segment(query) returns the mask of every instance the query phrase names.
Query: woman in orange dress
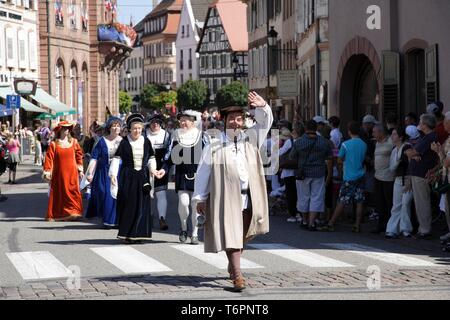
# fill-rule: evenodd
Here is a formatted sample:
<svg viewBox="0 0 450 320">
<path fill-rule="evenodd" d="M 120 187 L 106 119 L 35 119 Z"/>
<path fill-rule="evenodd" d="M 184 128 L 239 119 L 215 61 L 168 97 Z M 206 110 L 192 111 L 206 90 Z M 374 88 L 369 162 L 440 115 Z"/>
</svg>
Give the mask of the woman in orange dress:
<svg viewBox="0 0 450 320">
<path fill-rule="evenodd" d="M 72 138 L 71 133 L 74 125 L 66 121 L 61 121 L 55 129 L 55 139 L 51 143 L 46 154 L 46 158 L 44 166 L 44 179 L 50 182 L 50 193 L 46 221 L 66 221 L 77 220 L 82 217 L 82 198 L 79 186 L 79 178 L 83 178 L 83 161 L 82 163 L 83 154 L 82 150 L 76 139 Z"/>
</svg>

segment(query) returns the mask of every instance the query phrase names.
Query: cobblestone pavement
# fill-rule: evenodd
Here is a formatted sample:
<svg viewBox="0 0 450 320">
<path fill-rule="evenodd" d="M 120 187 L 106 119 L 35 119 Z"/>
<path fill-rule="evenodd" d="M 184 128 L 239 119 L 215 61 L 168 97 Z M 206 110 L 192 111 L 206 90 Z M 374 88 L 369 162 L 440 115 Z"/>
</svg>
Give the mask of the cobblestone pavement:
<svg viewBox="0 0 450 320">
<path fill-rule="evenodd" d="M 68 289 L 67 280 L 34 283 L 32 282 L 16 287 L 0 287 L 0 294 L 1 299 L 89 299 L 100 299 L 105 297 L 124 296 L 142 296 L 154 294 L 173 293 L 181 293 L 190 291 L 201 292 L 223 291 L 231 289 L 231 282 L 222 274 L 205 274 L 201 275 L 123 277 L 90 279 L 81 279 L 79 289 Z M 368 275 L 366 270 L 351 270 L 353 271 L 317 272 L 304 272 L 298 271 L 286 273 L 246 273 L 248 284 L 247 294 L 259 289 L 271 290 L 284 289 L 306 290 L 310 289 L 367 288 Z M 400 287 L 407 291 L 409 288 L 434 286 L 439 287 L 450 286 L 450 269 L 446 268 L 427 269 L 381 270 L 381 289 L 394 289 Z"/>
</svg>

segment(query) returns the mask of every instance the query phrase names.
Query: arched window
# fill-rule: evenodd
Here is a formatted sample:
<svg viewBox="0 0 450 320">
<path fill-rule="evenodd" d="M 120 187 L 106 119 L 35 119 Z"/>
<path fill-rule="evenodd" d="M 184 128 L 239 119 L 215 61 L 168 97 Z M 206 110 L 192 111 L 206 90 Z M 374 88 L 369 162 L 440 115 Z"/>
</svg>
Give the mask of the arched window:
<svg viewBox="0 0 450 320">
<path fill-rule="evenodd" d="M 64 63 L 62 59 L 58 59 L 55 69 L 55 96 L 59 101 L 64 102 L 65 91 L 64 87 L 65 71 Z"/>
<path fill-rule="evenodd" d="M 77 66 L 75 61 L 72 61 L 70 70 L 69 75 L 69 88 L 70 92 L 69 97 L 69 106 L 73 108 L 76 108 L 77 102 L 76 95 L 77 97 L 77 81 L 78 77 L 77 70 Z"/>
</svg>

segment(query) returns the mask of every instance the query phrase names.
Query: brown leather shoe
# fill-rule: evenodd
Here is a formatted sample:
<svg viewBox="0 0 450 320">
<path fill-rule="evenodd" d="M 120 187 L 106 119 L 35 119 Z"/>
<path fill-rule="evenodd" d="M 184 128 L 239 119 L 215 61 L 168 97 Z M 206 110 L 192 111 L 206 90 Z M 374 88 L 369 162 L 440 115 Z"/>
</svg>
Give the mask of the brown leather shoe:
<svg viewBox="0 0 450 320">
<path fill-rule="evenodd" d="M 237 278 L 233 281 L 234 289 L 235 292 L 240 292 L 246 288 L 246 285 L 245 280 L 242 276 Z"/>
</svg>

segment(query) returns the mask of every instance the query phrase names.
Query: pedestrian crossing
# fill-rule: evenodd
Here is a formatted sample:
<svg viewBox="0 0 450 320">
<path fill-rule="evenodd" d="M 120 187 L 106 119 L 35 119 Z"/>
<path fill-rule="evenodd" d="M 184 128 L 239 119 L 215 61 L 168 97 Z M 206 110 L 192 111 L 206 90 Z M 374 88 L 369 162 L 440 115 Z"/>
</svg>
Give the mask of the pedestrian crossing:
<svg viewBox="0 0 450 320">
<path fill-rule="evenodd" d="M 161 272 L 169 272 L 173 270 L 153 258 L 146 255 L 131 247 L 125 246 L 118 246 L 116 247 L 106 247 L 92 248 L 90 249 L 126 274 L 152 273 Z"/>
<path fill-rule="evenodd" d="M 45 251 L 11 252 L 5 255 L 22 279 L 28 281 L 50 279 L 67 278 L 72 274 L 69 270 L 72 265 L 79 265 L 83 271 L 83 266 L 99 265 L 98 269 L 108 265 L 113 267 L 115 275 L 127 275 L 146 274 L 151 275 L 176 273 L 180 274 L 187 271 L 181 268 L 189 260 L 195 268 L 189 270 L 190 273 L 207 268 L 211 273 L 227 270 L 228 262 L 225 252 L 217 253 L 204 253 L 203 245 L 166 245 L 162 251 L 150 246 L 119 246 L 101 246 L 88 248 L 88 254 L 70 256 L 70 262 L 64 257 Z M 261 271 L 272 270 L 276 267 L 287 266 L 293 270 L 303 270 L 305 266 L 313 269 L 336 268 L 359 268 L 363 266 L 359 262 L 362 256 L 370 260 L 366 264 L 385 264 L 398 267 L 443 267 L 431 258 L 415 257 L 409 254 L 402 254 L 389 252 L 372 247 L 351 243 L 324 243 L 319 245 L 324 248 L 308 249 L 300 249 L 280 243 L 250 243 L 241 261 L 241 268 L 245 271 Z M 82 261 L 77 261 L 77 256 L 83 256 Z M 83 276 L 92 276 L 87 274 L 82 272 Z M 103 260 L 102 265 L 98 259 Z M 173 260 L 167 257 L 171 256 Z"/>
<path fill-rule="evenodd" d="M 331 268 L 354 267 L 353 265 L 324 256 L 307 250 L 297 249 L 284 244 L 250 244 L 249 246 L 278 256 L 310 267 L 317 268 Z"/>
<path fill-rule="evenodd" d="M 373 259 L 382 261 L 391 264 L 404 267 L 435 267 L 439 265 L 432 262 L 417 258 L 401 254 L 386 252 L 386 251 L 370 247 L 358 244 L 350 243 L 330 243 L 323 245 L 329 246 L 336 249 L 343 250 L 360 255 Z"/>
<path fill-rule="evenodd" d="M 40 279 L 63 278 L 70 276 L 70 271 L 55 257 L 50 252 L 44 251 L 39 251 L 37 252 L 28 252 L 6 253 L 6 255 L 20 274 L 24 280 L 36 280 Z"/>
</svg>

